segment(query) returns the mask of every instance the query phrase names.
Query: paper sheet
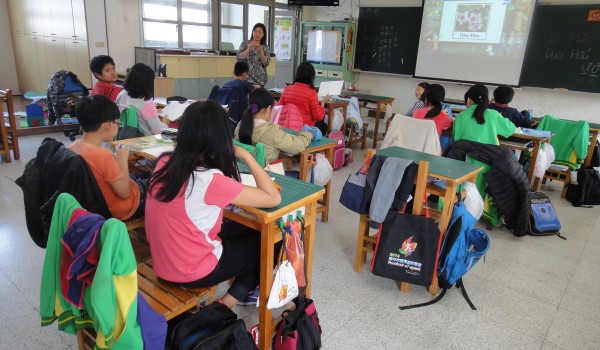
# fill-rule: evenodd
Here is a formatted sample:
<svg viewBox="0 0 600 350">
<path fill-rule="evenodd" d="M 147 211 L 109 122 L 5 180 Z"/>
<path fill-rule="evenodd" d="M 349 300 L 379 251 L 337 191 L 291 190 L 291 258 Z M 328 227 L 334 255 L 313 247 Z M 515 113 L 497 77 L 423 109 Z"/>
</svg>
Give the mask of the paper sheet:
<svg viewBox="0 0 600 350">
<path fill-rule="evenodd" d="M 163 117 L 167 116 L 170 121 L 174 121 L 179 119 L 189 104 L 190 103 L 187 103 L 171 102 L 159 112 L 159 116 Z"/>
<path fill-rule="evenodd" d="M 241 179 L 241 183 L 247 186 L 257 187 L 257 185 L 255 179 L 252 174 L 248 174 L 242 173 L 241 175 L 240 173 Z"/>
<path fill-rule="evenodd" d="M 155 157 L 159 157 L 162 153 L 166 152 L 170 152 L 174 150 L 174 146 L 159 146 L 161 147 L 156 147 L 148 149 L 144 149 L 143 152 L 151 155 Z"/>
<path fill-rule="evenodd" d="M 318 94 L 320 100 L 321 99 L 329 95 L 330 96 L 338 96 L 341 92 L 343 85 L 344 81 L 342 80 L 338 80 L 340 81 L 324 81 L 320 83 Z"/>
</svg>

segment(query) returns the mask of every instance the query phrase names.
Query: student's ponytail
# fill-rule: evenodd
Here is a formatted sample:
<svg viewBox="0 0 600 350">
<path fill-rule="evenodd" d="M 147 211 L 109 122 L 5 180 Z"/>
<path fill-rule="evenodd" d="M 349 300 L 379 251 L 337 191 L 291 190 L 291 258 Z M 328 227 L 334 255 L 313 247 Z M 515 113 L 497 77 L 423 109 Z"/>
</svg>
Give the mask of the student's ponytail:
<svg viewBox="0 0 600 350">
<path fill-rule="evenodd" d="M 254 115 L 263 109 L 274 105 L 274 100 L 271 94 L 263 88 L 257 88 L 250 93 L 249 102 L 249 106 L 242 116 L 240 123 L 239 134 L 239 141 L 245 144 L 252 145 L 252 137 L 254 126 Z"/>
<path fill-rule="evenodd" d="M 423 94 L 422 98 L 424 102 L 428 105 L 434 106 L 426 114 L 424 118 L 433 118 L 439 115 L 442 111 L 442 103 L 445 97 L 445 90 L 442 85 L 436 84 L 430 84 L 427 88 Z"/>
<path fill-rule="evenodd" d="M 471 87 L 465 94 L 464 98 L 466 103 L 469 98 L 476 104 L 476 108 L 473 114 L 473 118 L 477 121 L 478 124 L 483 125 L 485 122 L 484 114 L 489 102 L 488 89 L 484 85 L 480 84 L 476 84 Z"/>
<path fill-rule="evenodd" d="M 245 144 L 252 145 L 252 137 L 254 125 L 254 114 L 250 106 L 243 114 L 240 122 L 239 135 L 239 141 Z"/>
</svg>

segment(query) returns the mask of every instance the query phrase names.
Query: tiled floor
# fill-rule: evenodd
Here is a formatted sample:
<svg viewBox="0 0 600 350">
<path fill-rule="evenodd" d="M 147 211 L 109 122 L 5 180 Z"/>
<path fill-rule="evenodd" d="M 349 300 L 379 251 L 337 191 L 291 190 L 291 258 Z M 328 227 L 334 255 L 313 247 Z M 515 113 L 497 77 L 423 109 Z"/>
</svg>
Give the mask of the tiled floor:
<svg viewBox="0 0 600 350">
<path fill-rule="evenodd" d="M 491 247 L 488 255 L 467 276 L 465 282 L 469 293 L 478 310 L 472 312 L 457 290 L 450 290 L 441 302 L 433 306 L 414 310 L 400 311 L 397 306 L 429 300 L 429 296 L 423 287 L 414 287 L 408 294 L 400 293 L 394 282 L 373 275 L 366 270 L 360 274 L 353 272 L 354 249 L 358 217 L 341 206 L 337 200 L 346 176 L 357 169 L 363 152 L 355 148 L 355 165 L 334 172 L 330 222 L 318 224 L 314 263 L 313 294 L 323 328 L 323 349 L 598 349 L 600 342 L 600 234 L 599 208 L 575 208 L 559 197 L 559 184 L 546 185 L 544 189 L 550 196 L 560 216 L 566 241 L 553 237 L 529 237 L 517 238 L 505 230 L 497 229 L 490 231 Z M 0 321 L 0 349 L 75 349 L 76 337 L 58 332 L 55 324 L 41 329 L 38 315 L 40 278 L 44 251 L 33 244 L 26 230 L 21 191 L 14 183 L 27 161 L 34 156 L 43 136 L 21 137 L 22 159 L 11 163 L 0 163 Z M 257 311 L 247 306 L 234 309 L 250 325 L 257 322 Z M 53 134 L 59 141 L 70 142 L 61 134 Z"/>
</svg>

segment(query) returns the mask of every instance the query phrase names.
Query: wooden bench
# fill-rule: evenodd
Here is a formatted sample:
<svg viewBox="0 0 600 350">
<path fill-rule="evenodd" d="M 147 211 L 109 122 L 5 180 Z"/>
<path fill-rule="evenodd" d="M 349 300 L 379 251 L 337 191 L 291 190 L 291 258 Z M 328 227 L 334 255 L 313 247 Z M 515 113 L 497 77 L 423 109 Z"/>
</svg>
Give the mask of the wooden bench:
<svg viewBox="0 0 600 350">
<path fill-rule="evenodd" d="M 139 229 L 129 230 L 129 235 L 135 255 L 138 260 L 137 270 L 138 278 L 138 289 L 140 293 L 152 308 L 157 312 L 165 317 L 167 321 L 187 311 L 196 308 L 199 304 L 207 305 L 212 303 L 217 290 L 217 286 L 206 288 L 188 288 L 162 280 L 157 276 L 153 270 L 149 247 L 143 231 Z M 77 334 L 78 349 L 94 349 L 96 334 L 93 329 L 88 328 L 80 329 Z"/>
</svg>

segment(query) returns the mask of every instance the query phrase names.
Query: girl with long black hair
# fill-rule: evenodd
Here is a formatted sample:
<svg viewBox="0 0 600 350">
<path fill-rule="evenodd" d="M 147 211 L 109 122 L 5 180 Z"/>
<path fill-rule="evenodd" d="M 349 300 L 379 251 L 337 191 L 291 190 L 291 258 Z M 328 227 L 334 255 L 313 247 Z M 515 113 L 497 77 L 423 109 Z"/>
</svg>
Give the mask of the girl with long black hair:
<svg viewBox="0 0 600 350">
<path fill-rule="evenodd" d="M 146 205 L 146 232 L 153 259 L 153 267 L 159 278 L 190 287 L 209 287 L 235 277 L 235 281 L 220 302 L 230 307 L 238 304 L 250 304 L 256 302 L 257 293 L 253 293 L 259 281 L 260 233 L 234 222 L 222 222 L 223 210 L 228 204 L 272 208 L 280 203 L 281 197 L 270 177 L 246 150 L 233 146 L 230 126 L 226 111 L 214 101 L 194 102 L 183 112 L 177 137 L 177 144 L 173 152 L 165 153 L 159 157 L 155 170 L 151 177 Z M 257 187 L 242 186 L 236 162 L 236 156 L 245 162 L 256 181 Z"/>
<path fill-rule="evenodd" d="M 436 129 L 438 133 L 438 136 L 442 136 L 442 131 L 452 126 L 453 120 L 443 109 L 443 101 L 445 97 L 445 91 L 444 87 L 438 84 L 430 84 L 423 94 L 423 100 L 426 106 L 425 108 L 419 109 L 414 112 L 413 117 L 417 119 L 430 119 L 434 121 L 436 125 Z"/>
</svg>

